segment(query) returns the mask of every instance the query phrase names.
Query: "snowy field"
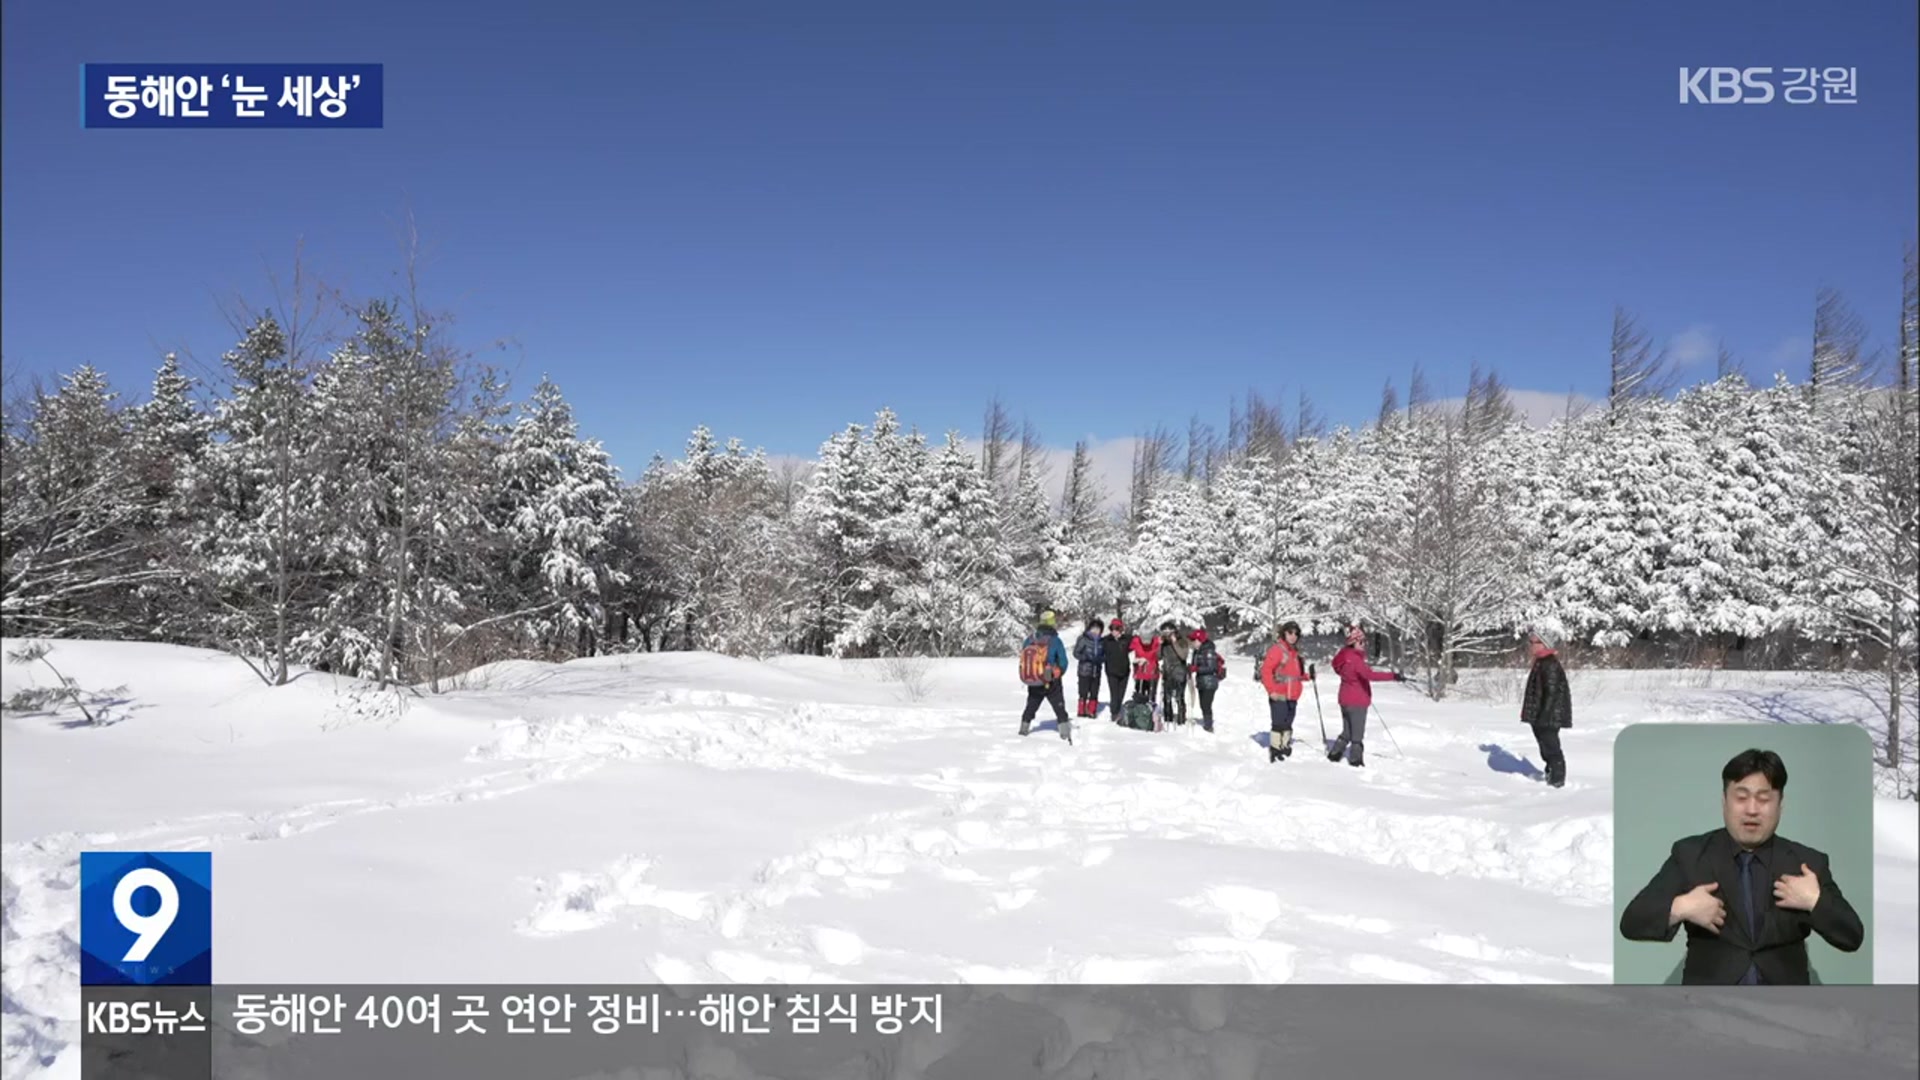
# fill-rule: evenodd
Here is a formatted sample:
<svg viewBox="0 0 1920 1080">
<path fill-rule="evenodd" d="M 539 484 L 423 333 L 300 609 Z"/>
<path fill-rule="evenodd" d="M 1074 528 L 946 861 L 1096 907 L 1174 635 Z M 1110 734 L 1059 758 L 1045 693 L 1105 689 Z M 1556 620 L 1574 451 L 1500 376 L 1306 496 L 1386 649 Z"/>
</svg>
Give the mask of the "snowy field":
<svg viewBox="0 0 1920 1080">
<path fill-rule="evenodd" d="M 1079 722 L 1070 748 L 1045 718 L 1022 740 L 1013 659 L 946 661 L 927 666 L 919 702 L 879 663 L 791 657 L 764 663 L 694 653 L 602 658 L 560 666 L 515 662 L 470 673 L 454 693 L 406 698 L 314 673 L 276 690 L 222 655 L 157 645 L 56 642 L 52 660 L 85 688 L 127 685 L 113 725 L 89 728 L 76 714 L 7 716 L 0 742 L 4 821 L 4 1075 L 77 1076 L 77 853 L 97 848 L 214 851 L 216 979 L 225 983 L 575 982 L 1608 983 L 1611 969 L 1611 740 L 1631 721 L 1755 720 L 1834 708 L 1799 676 L 1576 672 L 1567 788 L 1544 786 L 1530 732 L 1516 720 L 1520 672 L 1472 697 L 1434 705 L 1407 686 L 1382 686 L 1377 699 L 1392 734 L 1370 725 L 1367 769 L 1330 764 L 1306 745 L 1287 764 L 1267 764 L 1265 702 L 1241 657 L 1217 702 L 1218 732 L 1126 733 L 1101 720 Z M 1876 975 L 1880 982 L 1917 981 L 1920 820 L 1913 803 L 1876 801 Z M 46 670 L 6 666 L 5 693 L 46 679 Z M 1296 729 L 1311 744 L 1318 730 L 1310 694 Z"/>
</svg>

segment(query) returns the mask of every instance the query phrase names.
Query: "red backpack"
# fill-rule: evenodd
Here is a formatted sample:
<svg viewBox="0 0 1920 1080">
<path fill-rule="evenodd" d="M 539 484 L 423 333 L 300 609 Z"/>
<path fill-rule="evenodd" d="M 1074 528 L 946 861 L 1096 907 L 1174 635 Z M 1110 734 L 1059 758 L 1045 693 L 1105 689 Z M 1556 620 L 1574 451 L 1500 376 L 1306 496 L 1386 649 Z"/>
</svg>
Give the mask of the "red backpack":
<svg viewBox="0 0 1920 1080">
<path fill-rule="evenodd" d="M 1022 650 L 1019 664 L 1021 681 L 1028 686 L 1042 686 L 1052 681 L 1052 670 L 1048 662 L 1048 656 L 1050 649 L 1050 640 L 1038 635 L 1029 638 Z"/>
</svg>

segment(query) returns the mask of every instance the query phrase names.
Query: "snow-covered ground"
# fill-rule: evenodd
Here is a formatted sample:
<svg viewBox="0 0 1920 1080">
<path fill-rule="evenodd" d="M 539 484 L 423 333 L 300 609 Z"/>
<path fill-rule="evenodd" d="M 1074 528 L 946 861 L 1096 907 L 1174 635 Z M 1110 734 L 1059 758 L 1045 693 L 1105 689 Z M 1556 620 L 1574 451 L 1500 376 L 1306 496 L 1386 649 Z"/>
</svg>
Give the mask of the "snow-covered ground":
<svg viewBox="0 0 1920 1080">
<path fill-rule="evenodd" d="M 111 726 L 87 727 L 75 714 L 7 716 L 0 739 L 4 824 L 4 1074 L 77 1076 L 77 853 L 97 849 L 212 849 L 216 900 L 213 970 L 221 983 L 704 982 L 1609 982 L 1611 966 L 1611 740 L 1631 721 L 1740 720 L 1845 706 L 1790 674 L 1576 673 L 1567 788 L 1540 784 L 1531 733 L 1514 719 L 1520 675 L 1437 706 L 1406 687 L 1382 687 L 1365 770 L 1330 764 L 1306 746 L 1287 764 L 1266 763 L 1264 700 L 1241 659 L 1218 700 L 1219 732 L 1137 733 L 1080 720 L 1070 748 L 1044 719 L 1028 739 L 1015 735 L 1022 694 L 1010 659 L 931 662 L 917 702 L 882 664 L 793 657 L 761 663 L 695 653 L 603 658 L 560 666 L 511 662 L 470 673 L 453 693 L 407 698 L 319 674 L 267 689 L 238 661 L 213 653 L 147 644 L 56 642 L 52 660 L 84 687 L 127 686 Z M 1920 966 L 1920 818 L 1911 802 L 1876 801 L 1876 979 L 1912 983 Z M 7 665 L 4 693 L 44 680 L 48 672 Z M 1309 696 L 1297 729 L 1312 742 L 1318 727 Z"/>
</svg>

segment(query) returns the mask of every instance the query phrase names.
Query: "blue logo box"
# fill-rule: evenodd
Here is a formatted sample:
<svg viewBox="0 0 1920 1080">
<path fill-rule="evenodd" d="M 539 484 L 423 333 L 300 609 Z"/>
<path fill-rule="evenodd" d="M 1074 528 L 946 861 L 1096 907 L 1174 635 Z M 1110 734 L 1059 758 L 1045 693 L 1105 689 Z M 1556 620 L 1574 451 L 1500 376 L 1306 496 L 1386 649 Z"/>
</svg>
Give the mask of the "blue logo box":
<svg viewBox="0 0 1920 1080">
<path fill-rule="evenodd" d="M 211 985 L 211 854 L 207 852 L 83 852 L 80 856 L 80 921 L 81 984 L 85 986 L 124 985 Z"/>
<path fill-rule="evenodd" d="M 383 124 L 383 64 L 242 64 L 88 63 L 81 65 L 81 122 L 83 128 L 381 128 Z"/>
</svg>

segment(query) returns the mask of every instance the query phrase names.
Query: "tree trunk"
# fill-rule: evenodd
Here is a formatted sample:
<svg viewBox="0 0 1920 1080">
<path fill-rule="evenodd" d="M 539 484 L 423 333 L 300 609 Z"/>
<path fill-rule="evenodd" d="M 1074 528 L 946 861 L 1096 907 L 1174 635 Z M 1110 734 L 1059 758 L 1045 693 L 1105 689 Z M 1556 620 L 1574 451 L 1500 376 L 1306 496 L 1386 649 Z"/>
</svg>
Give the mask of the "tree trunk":
<svg viewBox="0 0 1920 1080">
<path fill-rule="evenodd" d="M 408 583 L 408 546 L 410 542 L 409 530 L 412 494 L 410 461 L 403 455 L 396 527 L 395 556 L 397 563 L 394 572 L 387 631 L 386 679 L 397 686 L 399 682 L 399 657 L 397 645 L 401 631 L 403 602 Z"/>
<path fill-rule="evenodd" d="M 1900 736 L 1901 722 L 1900 672 L 1896 669 L 1890 672 L 1889 685 L 1889 719 L 1886 739 L 1887 759 L 1887 766 L 1898 769 L 1902 763 Z"/>
<path fill-rule="evenodd" d="M 1888 697 L 1888 704 L 1886 744 L 1886 762 L 1888 767 L 1897 769 L 1902 765 L 1901 726 L 1902 700 L 1901 657 L 1899 648 L 1890 646 L 1886 654 Z M 1889 640 L 1898 642 L 1897 631 Z"/>
</svg>

